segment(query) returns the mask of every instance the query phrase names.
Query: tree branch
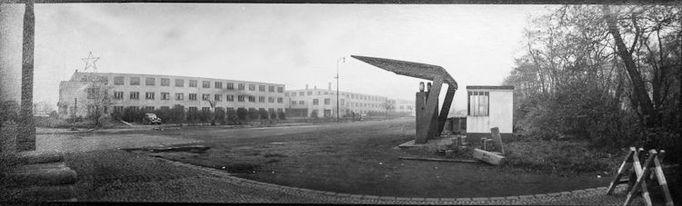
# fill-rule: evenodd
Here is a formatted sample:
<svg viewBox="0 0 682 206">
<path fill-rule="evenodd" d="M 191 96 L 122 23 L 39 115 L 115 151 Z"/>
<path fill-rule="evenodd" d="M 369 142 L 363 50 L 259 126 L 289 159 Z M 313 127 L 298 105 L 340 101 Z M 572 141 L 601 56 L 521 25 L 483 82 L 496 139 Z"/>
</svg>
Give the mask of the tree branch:
<svg viewBox="0 0 682 206">
<path fill-rule="evenodd" d="M 641 34 L 641 30 L 638 25 L 637 22 L 635 12 L 631 13 L 631 20 L 635 29 L 635 36 L 631 46 L 630 47 L 629 52 L 631 55 L 634 51 L 634 48 L 636 45 L 639 39 Z"/>
</svg>

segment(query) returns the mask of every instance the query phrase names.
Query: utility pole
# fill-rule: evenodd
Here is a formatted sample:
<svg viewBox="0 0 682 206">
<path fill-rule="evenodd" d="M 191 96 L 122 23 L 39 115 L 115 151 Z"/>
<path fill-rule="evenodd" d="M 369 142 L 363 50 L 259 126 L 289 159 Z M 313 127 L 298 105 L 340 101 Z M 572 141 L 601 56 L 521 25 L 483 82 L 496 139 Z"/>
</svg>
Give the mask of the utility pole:
<svg viewBox="0 0 682 206">
<path fill-rule="evenodd" d="M 339 61 L 341 61 L 345 63 L 345 57 L 340 57 L 342 58 L 337 59 L 336 66 L 336 75 L 335 77 L 337 85 L 336 90 L 336 111 L 337 109 L 336 113 L 337 119 L 336 117 L 337 122 L 340 120 L 339 115 L 340 115 L 339 96 L 339 77 L 340 79 L 339 72 Z"/>
</svg>

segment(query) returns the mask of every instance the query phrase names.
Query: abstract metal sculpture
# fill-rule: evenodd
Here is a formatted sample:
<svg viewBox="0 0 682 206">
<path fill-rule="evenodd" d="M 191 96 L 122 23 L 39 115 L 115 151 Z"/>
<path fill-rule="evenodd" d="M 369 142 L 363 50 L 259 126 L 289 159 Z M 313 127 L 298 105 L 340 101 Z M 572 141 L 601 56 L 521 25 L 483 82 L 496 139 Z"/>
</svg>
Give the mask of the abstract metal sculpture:
<svg viewBox="0 0 682 206">
<path fill-rule="evenodd" d="M 435 65 L 373 57 L 351 55 L 351 57 L 385 70 L 393 72 L 397 74 L 428 80 L 434 82 L 429 84 L 424 92 L 423 83 L 420 86 L 420 90 L 416 95 L 415 105 L 416 107 L 416 133 L 415 144 L 421 144 L 426 143 L 428 139 L 432 138 L 440 134 L 443 129 L 455 92 L 458 88 L 457 83 L 443 67 Z M 438 99 L 443 83 L 447 83 L 448 87 L 444 102 L 442 107 L 439 112 L 438 105 Z"/>
</svg>

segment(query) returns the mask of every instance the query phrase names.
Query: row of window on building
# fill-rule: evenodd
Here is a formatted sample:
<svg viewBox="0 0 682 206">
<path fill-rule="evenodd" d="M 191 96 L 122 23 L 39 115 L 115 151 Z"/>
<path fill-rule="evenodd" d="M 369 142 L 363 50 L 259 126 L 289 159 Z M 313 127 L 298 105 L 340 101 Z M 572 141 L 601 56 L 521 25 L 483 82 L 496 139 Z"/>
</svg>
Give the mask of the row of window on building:
<svg viewBox="0 0 682 206">
<path fill-rule="evenodd" d="M 248 95 L 229 95 L 225 95 L 225 101 L 230 102 L 235 102 L 235 96 L 237 96 L 237 101 L 240 102 L 256 102 L 256 96 Z M 207 101 L 212 100 L 218 102 L 223 101 L 223 94 L 202 94 L 202 100 Z M 266 102 L 273 103 L 276 101 L 278 103 L 283 103 L 283 97 L 272 97 L 258 96 L 258 102 Z M 131 91 L 129 94 L 129 100 L 140 100 L 140 92 L 135 91 Z M 120 100 L 124 100 L 124 92 L 120 91 L 114 91 L 113 95 L 113 99 Z M 160 92 L 160 100 L 170 100 L 171 96 L 171 92 Z M 145 100 L 156 100 L 155 92 L 145 92 Z M 175 93 L 175 100 L 185 100 L 185 93 Z M 198 100 L 198 93 L 188 93 L 188 100 Z M 88 90 L 88 98 L 94 98 L 95 95 Z"/>
<path fill-rule="evenodd" d="M 367 103 L 354 102 L 350 102 L 350 106 L 359 107 L 381 108 L 381 104 Z M 300 100 L 296 101 L 297 100 L 293 100 L 289 103 L 292 105 L 305 105 L 305 101 L 304 100 Z M 325 98 L 324 101 L 324 105 L 330 105 L 331 103 L 331 99 L 329 98 Z M 312 105 L 319 105 L 319 99 L 312 99 Z M 346 106 L 345 101 L 345 99 L 340 99 L 340 102 L 339 102 L 341 106 Z"/>
<path fill-rule="evenodd" d="M 258 87 L 258 91 L 265 92 L 265 91 L 282 93 L 284 92 L 284 88 L 280 86 L 268 85 L 246 84 L 244 83 L 236 83 L 236 90 L 246 90 L 247 86 L 249 91 L 255 91 Z M 202 88 L 213 88 L 220 89 L 224 88 L 230 90 L 235 90 L 235 83 L 231 82 L 213 81 L 213 85 L 211 83 L 212 81 L 201 81 L 202 85 Z M 135 86 L 141 85 L 141 77 L 129 77 L 128 85 Z M 146 86 L 156 86 L 157 78 L 149 77 L 144 78 Z M 115 76 L 114 79 L 114 85 L 125 85 L 125 76 Z M 185 79 L 174 79 L 174 87 L 185 87 Z M 170 86 L 170 78 L 160 78 L 160 86 Z M 188 87 L 198 87 L 199 80 L 188 80 Z"/>
<path fill-rule="evenodd" d="M 405 110 L 403 109 L 412 110 L 413 109 L 412 106 L 409 106 L 399 105 L 399 110 Z"/>
<path fill-rule="evenodd" d="M 314 91 L 316 92 L 310 91 L 301 91 L 297 92 L 285 92 L 285 96 L 289 96 L 293 97 L 300 96 L 313 96 L 313 94 L 320 95 L 334 95 L 336 94 L 332 91 L 333 92 L 325 91 Z M 381 97 L 364 95 L 355 94 L 341 93 L 341 96 L 352 99 L 366 100 L 373 101 L 382 101 L 386 99 Z"/>
<path fill-rule="evenodd" d="M 120 113 L 124 112 L 125 108 L 128 108 L 133 111 L 138 111 L 140 110 L 145 111 L 149 111 L 149 112 L 153 111 L 157 108 L 153 106 L 126 106 L 128 107 L 120 106 L 113 106 L 113 112 Z M 267 110 L 264 108 L 248 108 L 248 112 L 249 111 L 267 111 L 270 113 L 278 112 L 276 113 L 284 112 L 283 108 L 268 108 Z M 232 107 L 215 107 L 215 111 L 221 111 L 231 113 L 238 111 L 236 109 L 242 108 L 243 109 L 247 109 L 243 107 L 236 108 Z M 198 112 L 200 107 L 187 107 L 187 111 L 192 112 Z M 212 108 L 208 107 L 201 107 L 201 111 L 206 112 L 210 112 Z M 165 110 L 170 110 L 170 106 L 162 106 L 158 109 Z M 106 109 L 105 107 L 105 112 L 107 112 Z"/>
</svg>

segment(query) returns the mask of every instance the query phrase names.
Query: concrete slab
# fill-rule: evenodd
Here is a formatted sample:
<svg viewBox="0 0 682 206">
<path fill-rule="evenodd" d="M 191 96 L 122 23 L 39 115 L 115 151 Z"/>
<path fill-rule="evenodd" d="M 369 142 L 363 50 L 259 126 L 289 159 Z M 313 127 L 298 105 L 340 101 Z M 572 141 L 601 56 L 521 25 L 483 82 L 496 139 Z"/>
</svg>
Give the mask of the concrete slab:
<svg viewBox="0 0 682 206">
<path fill-rule="evenodd" d="M 410 141 L 403 143 L 398 146 L 400 148 L 406 148 L 423 147 L 427 145 L 425 144 L 415 144 L 415 140 L 410 140 Z"/>
<path fill-rule="evenodd" d="M 400 148 L 406 149 L 413 148 L 421 148 L 436 149 L 440 147 L 446 147 L 455 143 L 454 142 L 455 137 L 449 137 L 445 136 L 447 137 L 435 138 L 437 139 L 431 139 L 427 140 L 427 142 L 423 144 L 416 144 L 414 139 L 407 142 L 403 143 L 398 146 Z"/>
<path fill-rule="evenodd" d="M 11 187 L 40 186 L 74 184 L 77 180 L 77 176 L 76 172 L 67 167 L 64 162 L 59 162 L 57 163 L 35 164 L 20 166 L 4 174 L 6 178 L 7 184 Z"/>
<path fill-rule="evenodd" d="M 499 153 L 490 152 L 478 149 L 474 149 L 473 154 L 474 159 L 475 159 L 494 165 L 499 165 L 503 162 L 505 157 L 498 154 Z"/>
<path fill-rule="evenodd" d="M 30 151 L 23 151 L 18 153 L 18 160 L 23 164 L 36 164 L 45 163 L 60 162 L 64 160 L 63 154 L 62 153 L 52 152 L 40 151 L 32 150 Z"/>
<path fill-rule="evenodd" d="M 37 147 L 36 151 L 41 152 L 81 152 L 98 150 L 113 149 L 138 148 L 145 147 L 156 147 L 183 144 L 200 143 L 200 140 L 188 139 L 171 137 L 163 135 L 137 134 L 96 134 L 81 135 L 63 134 L 45 134 L 37 135 Z"/>
</svg>

